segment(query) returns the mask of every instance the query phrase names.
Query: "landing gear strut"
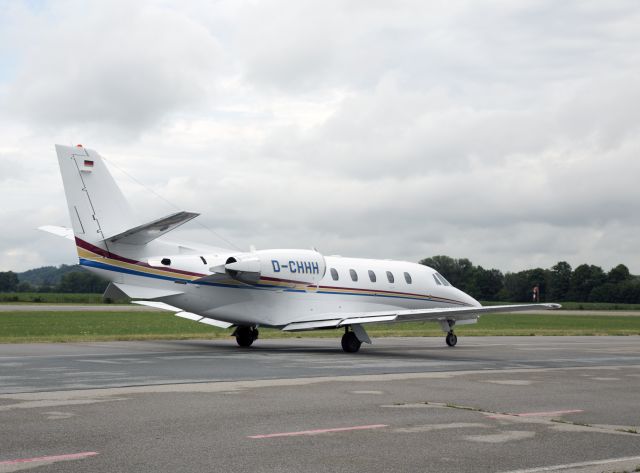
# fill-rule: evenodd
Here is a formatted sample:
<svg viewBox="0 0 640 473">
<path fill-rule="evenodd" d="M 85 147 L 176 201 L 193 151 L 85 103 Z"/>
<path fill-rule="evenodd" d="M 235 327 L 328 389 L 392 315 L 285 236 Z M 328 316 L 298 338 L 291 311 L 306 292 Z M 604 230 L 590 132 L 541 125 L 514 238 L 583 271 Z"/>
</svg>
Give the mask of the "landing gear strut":
<svg viewBox="0 0 640 473">
<path fill-rule="evenodd" d="M 358 339 L 356 335 L 353 331 L 349 331 L 348 327 L 345 327 L 345 332 L 341 340 L 341 344 L 344 351 L 348 353 L 355 353 L 359 351 L 362 342 Z"/>
<path fill-rule="evenodd" d="M 446 344 L 450 347 L 454 347 L 457 343 L 457 336 L 453 333 L 455 332 L 451 331 L 447 333 L 446 338 Z"/>
<path fill-rule="evenodd" d="M 259 333 L 258 329 L 254 327 L 244 326 L 238 326 L 233 334 L 235 335 L 237 344 L 242 347 L 250 347 L 255 340 L 258 339 Z"/>
</svg>

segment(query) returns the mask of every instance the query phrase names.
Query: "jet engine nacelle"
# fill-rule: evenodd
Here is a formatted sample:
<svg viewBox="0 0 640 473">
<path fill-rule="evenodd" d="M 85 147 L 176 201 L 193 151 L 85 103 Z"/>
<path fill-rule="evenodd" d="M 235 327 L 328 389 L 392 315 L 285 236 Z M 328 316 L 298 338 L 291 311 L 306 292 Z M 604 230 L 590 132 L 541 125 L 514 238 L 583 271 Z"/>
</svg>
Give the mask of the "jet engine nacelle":
<svg viewBox="0 0 640 473">
<path fill-rule="evenodd" d="M 326 266 L 324 258 L 319 252 L 312 250 L 285 249 L 277 250 L 260 250 L 249 253 L 238 254 L 228 258 L 224 266 L 225 272 L 233 278 L 248 284 L 256 284 L 261 280 L 286 283 L 292 285 L 300 284 L 317 285 L 324 275 L 326 270 Z"/>
</svg>

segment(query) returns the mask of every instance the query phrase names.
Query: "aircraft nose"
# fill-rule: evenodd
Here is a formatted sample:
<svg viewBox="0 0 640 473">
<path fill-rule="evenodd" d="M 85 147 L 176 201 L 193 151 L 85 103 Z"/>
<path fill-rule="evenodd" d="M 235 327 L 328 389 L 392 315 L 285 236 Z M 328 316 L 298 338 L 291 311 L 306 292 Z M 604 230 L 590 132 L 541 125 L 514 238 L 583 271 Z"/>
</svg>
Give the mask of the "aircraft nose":
<svg viewBox="0 0 640 473">
<path fill-rule="evenodd" d="M 458 289 L 455 289 L 459 292 L 459 296 L 460 300 L 472 306 L 476 307 L 480 307 L 482 306 L 480 302 L 479 302 L 474 298 L 466 293 Z"/>
</svg>

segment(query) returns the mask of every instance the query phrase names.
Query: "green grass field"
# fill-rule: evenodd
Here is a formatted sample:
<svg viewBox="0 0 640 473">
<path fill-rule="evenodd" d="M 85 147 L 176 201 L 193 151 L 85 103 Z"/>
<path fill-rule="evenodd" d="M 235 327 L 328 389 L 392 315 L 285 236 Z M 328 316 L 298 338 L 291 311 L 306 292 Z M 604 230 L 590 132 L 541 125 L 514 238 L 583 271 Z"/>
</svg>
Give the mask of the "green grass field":
<svg viewBox="0 0 640 473">
<path fill-rule="evenodd" d="M 72 293 L 48 293 L 19 292 L 15 293 L 0 293 L 0 303 L 56 303 L 79 304 L 100 304 L 104 303 L 102 294 Z"/>
<path fill-rule="evenodd" d="M 228 337 L 232 332 L 179 318 L 167 312 L 121 312 L 10 312 L 0 313 L 0 343 L 65 342 L 119 340 L 218 338 Z M 540 335 L 640 335 L 640 316 L 564 316 L 559 312 L 539 314 L 488 314 L 483 316 L 478 324 L 458 327 L 457 334 L 461 336 L 512 335 L 517 336 Z M 367 330 L 372 337 L 395 336 L 444 336 L 436 323 L 401 323 L 397 324 L 377 324 L 368 326 Z M 337 330 L 291 333 L 285 333 L 271 329 L 261 329 L 260 338 L 319 337 L 340 337 L 341 331 Z"/>
</svg>

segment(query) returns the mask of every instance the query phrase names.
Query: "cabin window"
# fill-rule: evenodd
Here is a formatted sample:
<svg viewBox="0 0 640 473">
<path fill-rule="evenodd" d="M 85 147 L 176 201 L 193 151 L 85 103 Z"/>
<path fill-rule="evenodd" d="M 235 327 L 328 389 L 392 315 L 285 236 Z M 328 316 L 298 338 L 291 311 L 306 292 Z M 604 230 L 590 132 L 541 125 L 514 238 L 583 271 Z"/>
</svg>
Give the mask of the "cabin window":
<svg viewBox="0 0 640 473">
<path fill-rule="evenodd" d="M 440 273 L 436 273 L 438 277 L 442 282 L 445 286 L 451 286 L 451 285 Z"/>
<path fill-rule="evenodd" d="M 411 276 L 408 272 L 404 272 L 404 277 L 407 284 L 412 284 L 412 280 Z"/>
<path fill-rule="evenodd" d="M 206 259 L 202 256 L 200 256 L 200 258 L 202 261 L 205 266 L 207 263 Z"/>
<path fill-rule="evenodd" d="M 386 271 L 387 278 L 389 283 L 394 283 L 394 277 L 391 271 Z"/>
<path fill-rule="evenodd" d="M 369 278 L 371 282 L 375 283 L 377 279 L 376 276 L 375 272 L 371 270 L 368 270 L 368 272 Z"/>
<path fill-rule="evenodd" d="M 357 273 L 354 269 L 350 269 L 349 271 L 352 281 L 356 282 L 357 280 L 358 282 L 358 277 Z"/>
<path fill-rule="evenodd" d="M 334 281 L 336 281 L 340 278 L 339 277 L 337 270 L 335 268 L 331 268 L 330 270 L 331 276 Z"/>
<path fill-rule="evenodd" d="M 171 260 L 168 258 L 162 258 L 160 263 L 166 266 L 170 266 L 171 264 Z"/>
<path fill-rule="evenodd" d="M 437 285 L 442 285 L 442 283 L 439 279 L 436 274 L 433 274 L 433 277 Z"/>
</svg>

